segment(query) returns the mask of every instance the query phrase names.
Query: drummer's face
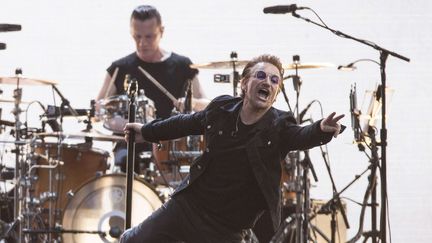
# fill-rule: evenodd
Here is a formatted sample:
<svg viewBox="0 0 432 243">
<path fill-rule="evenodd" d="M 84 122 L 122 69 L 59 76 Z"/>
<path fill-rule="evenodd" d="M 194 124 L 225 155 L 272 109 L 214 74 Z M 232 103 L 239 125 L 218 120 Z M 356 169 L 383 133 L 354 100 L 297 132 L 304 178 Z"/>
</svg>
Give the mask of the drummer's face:
<svg viewBox="0 0 432 243">
<path fill-rule="evenodd" d="M 140 58 L 145 61 L 154 61 L 151 59 L 159 54 L 159 43 L 161 39 L 163 32 L 163 26 L 158 25 L 156 18 L 153 18 L 142 21 L 143 20 L 138 20 L 133 18 L 130 23 L 131 27 L 130 31 L 133 38 L 135 42 L 136 46 L 137 53 Z"/>
</svg>

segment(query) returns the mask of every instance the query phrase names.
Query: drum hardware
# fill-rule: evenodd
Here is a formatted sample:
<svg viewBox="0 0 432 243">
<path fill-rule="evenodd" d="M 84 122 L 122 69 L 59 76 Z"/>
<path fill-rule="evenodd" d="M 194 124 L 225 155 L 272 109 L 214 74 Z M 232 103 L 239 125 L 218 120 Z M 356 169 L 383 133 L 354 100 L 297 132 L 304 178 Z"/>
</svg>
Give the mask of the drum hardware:
<svg viewBox="0 0 432 243">
<path fill-rule="evenodd" d="M 170 156 L 174 157 L 178 159 L 194 159 L 202 155 L 202 151 L 171 151 L 169 152 Z"/>
</svg>

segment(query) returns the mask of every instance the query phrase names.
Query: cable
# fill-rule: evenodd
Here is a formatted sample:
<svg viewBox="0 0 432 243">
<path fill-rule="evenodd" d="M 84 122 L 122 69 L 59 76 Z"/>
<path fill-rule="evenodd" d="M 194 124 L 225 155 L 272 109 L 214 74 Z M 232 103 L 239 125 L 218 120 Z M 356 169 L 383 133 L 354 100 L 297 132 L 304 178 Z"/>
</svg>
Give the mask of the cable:
<svg viewBox="0 0 432 243">
<path fill-rule="evenodd" d="M 317 16 L 317 17 L 324 26 L 328 28 L 328 26 L 326 24 L 316 12 L 312 9 L 308 7 L 304 8 L 311 11 Z"/>
</svg>

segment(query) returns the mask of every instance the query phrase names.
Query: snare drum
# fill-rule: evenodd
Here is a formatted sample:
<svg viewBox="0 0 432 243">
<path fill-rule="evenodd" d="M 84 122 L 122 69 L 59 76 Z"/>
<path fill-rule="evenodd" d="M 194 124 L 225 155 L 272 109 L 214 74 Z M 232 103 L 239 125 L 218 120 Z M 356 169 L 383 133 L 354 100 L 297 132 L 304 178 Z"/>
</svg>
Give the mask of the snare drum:
<svg viewBox="0 0 432 243">
<path fill-rule="evenodd" d="M 116 242 L 119 240 L 110 236 L 109 231 L 115 229 L 123 231 L 125 225 L 126 191 L 126 176 L 122 174 L 112 174 L 110 175 L 105 175 L 90 181 L 78 189 L 74 196 L 68 204 L 64 212 L 62 224 L 65 229 L 70 229 L 88 231 L 98 231 L 106 233 L 105 236 L 94 234 L 63 234 L 63 239 L 65 243 L 98 242 Z M 162 201 L 149 184 L 135 178 L 133 184 L 131 225 L 136 226 L 162 205 Z"/>
<path fill-rule="evenodd" d="M 56 202 L 56 208 L 63 209 L 66 205 L 68 192 L 76 190 L 80 185 L 93 178 L 98 174 L 104 174 L 107 169 L 107 160 L 109 153 L 103 150 L 92 148 L 87 144 L 60 144 L 60 146 L 56 143 L 40 143 L 35 145 L 35 151 L 38 155 L 36 161 L 37 165 L 48 165 L 50 161 L 55 160 L 62 161 L 54 169 L 38 168 L 34 171 L 37 178 L 33 187 L 34 191 L 33 197 L 37 198 L 41 201 L 44 208 L 48 208 L 50 202 Z M 49 189 L 51 182 L 51 190 Z"/>
<path fill-rule="evenodd" d="M 107 129 L 112 131 L 116 133 L 123 133 L 124 126 L 128 121 L 129 103 L 129 99 L 127 95 L 118 95 L 103 99 L 98 101 L 97 108 L 95 115 L 98 119 L 103 121 L 103 126 Z M 150 122 L 155 119 L 156 115 L 156 110 L 154 104 L 154 102 L 143 95 L 139 95 L 136 99 L 136 104 L 137 109 L 136 114 L 136 122 L 142 123 L 144 124 Z"/>
</svg>

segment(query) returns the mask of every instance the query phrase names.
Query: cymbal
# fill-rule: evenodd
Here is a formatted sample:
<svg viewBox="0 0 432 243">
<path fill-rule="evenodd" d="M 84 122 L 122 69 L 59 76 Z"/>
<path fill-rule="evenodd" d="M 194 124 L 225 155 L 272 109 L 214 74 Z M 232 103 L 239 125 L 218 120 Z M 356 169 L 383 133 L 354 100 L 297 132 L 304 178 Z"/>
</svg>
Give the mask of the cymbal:
<svg viewBox="0 0 432 243">
<path fill-rule="evenodd" d="M 0 77 L 0 83 L 3 84 L 9 84 L 16 85 L 19 80 L 19 82 L 20 85 L 55 85 L 59 83 L 55 81 L 43 80 L 36 79 L 21 77 Z"/>
<path fill-rule="evenodd" d="M 59 137 L 77 139 L 86 138 L 90 138 L 97 141 L 120 141 L 124 140 L 124 136 L 109 135 L 101 134 L 97 132 L 93 131 L 83 131 L 79 132 L 70 133 L 62 132 L 56 132 L 40 133 L 36 134 L 36 136 L 43 137 Z"/>
<path fill-rule="evenodd" d="M 206 69 L 232 69 L 233 67 L 233 61 L 220 61 L 216 62 L 212 62 L 200 64 L 194 64 L 190 65 L 191 68 Z M 284 69 L 297 69 L 303 69 L 320 68 L 329 67 L 333 67 L 336 65 L 329 63 L 302 63 L 294 64 L 296 63 L 293 63 L 289 64 L 284 64 L 282 65 Z M 234 62 L 237 68 L 244 68 L 250 60 L 239 60 Z"/>
<path fill-rule="evenodd" d="M 295 64 L 297 63 L 293 63 L 289 64 L 283 64 L 283 68 L 286 69 L 296 69 L 297 66 L 297 69 L 307 69 L 318 68 L 331 67 L 335 67 L 335 65 L 330 63 L 301 63 Z"/>
<path fill-rule="evenodd" d="M 13 99 L 1 99 L 0 97 L 0 104 L 1 102 L 6 103 L 15 103 L 15 100 Z M 27 101 L 20 101 L 20 103 L 25 104 L 31 103 Z"/>
<path fill-rule="evenodd" d="M 202 69 L 232 69 L 233 67 L 233 61 L 219 61 L 215 62 L 211 62 L 199 64 L 191 64 L 190 66 L 191 68 Z M 246 66 L 246 64 L 250 61 L 246 60 L 236 60 L 238 61 L 234 61 L 236 67 L 238 68 L 242 68 Z"/>
</svg>

